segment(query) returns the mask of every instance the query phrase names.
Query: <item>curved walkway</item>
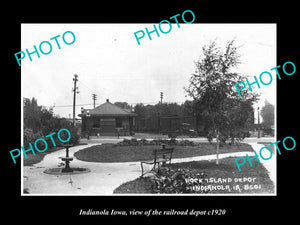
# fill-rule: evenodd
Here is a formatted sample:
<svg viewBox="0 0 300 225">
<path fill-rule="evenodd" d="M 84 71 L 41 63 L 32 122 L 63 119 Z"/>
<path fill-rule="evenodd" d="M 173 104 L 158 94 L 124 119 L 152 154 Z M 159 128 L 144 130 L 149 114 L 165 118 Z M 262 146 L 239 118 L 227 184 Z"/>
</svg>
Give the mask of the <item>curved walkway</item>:
<svg viewBox="0 0 300 225">
<path fill-rule="evenodd" d="M 273 156 L 272 158 L 268 160 L 264 160 L 260 158 L 260 163 L 267 169 L 268 173 L 268 174 L 274 185 L 276 191 L 276 180 L 277 174 L 276 176 L 277 171 L 276 160 L 276 153 L 275 155 L 273 151 Z M 254 150 L 255 150 L 257 154 L 259 154 L 259 150 L 264 146 L 263 144 L 253 143 L 248 143 L 253 149 Z M 265 157 L 267 158 L 269 156 L 269 152 Z M 263 151 L 262 154 L 264 155 Z M 251 154 L 254 155 L 254 153 Z"/>
<path fill-rule="evenodd" d="M 140 162 L 104 163 L 89 162 L 81 161 L 75 158 L 71 161 L 70 166 L 77 167 L 85 167 L 91 169 L 90 173 L 71 175 L 54 175 L 46 174 L 42 171 L 49 168 L 62 166 L 62 161 L 57 157 L 65 156 L 65 149 L 63 149 L 46 155 L 42 161 L 32 166 L 23 166 L 23 189 L 26 189 L 30 194 L 45 195 L 112 195 L 114 190 L 123 183 L 138 178 L 141 174 Z M 176 163 L 183 162 L 206 160 L 214 160 L 216 156 L 214 155 L 203 156 L 175 159 L 171 161 Z M 232 157 L 234 156 L 239 157 L 247 155 L 254 155 L 254 152 L 236 152 L 234 153 L 227 153 L 218 155 L 221 158 Z M 70 148 L 69 154 L 71 158 L 75 152 L 87 147 L 87 144 Z M 259 144 L 254 143 L 250 143 L 255 150 L 259 148 Z M 270 172 L 269 168 L 273 168 L 273 166 L 266 166 L 264 162 L 262 162 Z M 94 144 L 89 144 L 88 147 L 100 144 L 96 143 Z M 269 177 L 273 177 L 273 172 L 271 172 Z M 275 181 L 271 178 L 273 182 Z"/>
<path fill-rule="evenodd" d="M 23 173 L 24 181 L 24 189 L 27 188 L 30 194 L 52 194 L 57 195 L 61 194 L 64 195 L 68 194 L 73 195 L 107 195 L 112 194 L 114 189 L 123 183 L 136 178 L 141 175 L 139 164 L 139 162 L 115 163 L 97 163 L 81 161 L 75 158 L 71 161 L 70 166 L 77 167 L 84 167 L 89 168 L 91 172 L 82 174 L 70 175 L 54 175 L 46 174 L 42 171 L 46 169 L 60 166 L 62 161 L 57 158 L 65 155 L 65 150 L 63 149 L 47 155 L 45 157 L 41 162 L 29 167 L 24 167 Z M 77 146 L 70 148 L 69 155 L 71 158 L 75 152 L 87 147 L 87 145 Z M 90 145 L 88 146 L 98 145 L 99 143 Z"/>
</svg>

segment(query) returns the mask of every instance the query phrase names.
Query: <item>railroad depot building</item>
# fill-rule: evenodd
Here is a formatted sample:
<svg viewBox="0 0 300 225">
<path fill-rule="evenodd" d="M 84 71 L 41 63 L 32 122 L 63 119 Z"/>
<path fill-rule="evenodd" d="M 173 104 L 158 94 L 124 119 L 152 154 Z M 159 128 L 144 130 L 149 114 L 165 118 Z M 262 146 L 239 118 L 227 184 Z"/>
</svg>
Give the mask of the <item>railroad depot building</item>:
<svg viewBox="0 0 300 225">
<path fill-rule="evenodd" d="M 78 116 L 82 118 L 81 133 L 83 137 L 100 135 L 101 136 L 107 136 L 120 135 L 124 136 L 133 134 L 133 129 L 135 125 L 135 120 L 136 114 L 130 111 L 132 110 L 124 109 L 109 102 L 107 98 L 106 102 L 93 109 L 87 109 L 81 108 L 81 112 Z"/>
</svg>

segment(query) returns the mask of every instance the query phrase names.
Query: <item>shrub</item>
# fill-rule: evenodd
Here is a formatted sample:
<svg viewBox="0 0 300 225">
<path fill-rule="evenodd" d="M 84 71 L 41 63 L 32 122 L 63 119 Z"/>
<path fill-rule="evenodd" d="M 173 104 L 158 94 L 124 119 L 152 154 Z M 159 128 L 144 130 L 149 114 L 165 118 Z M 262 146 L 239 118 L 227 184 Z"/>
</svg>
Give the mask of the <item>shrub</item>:
<svg viewBox="0 0 300 225">
<path fill-rule="evenodd" d="M 43 138 L 45 138 L 44 137 L 41 131 L 34 133 L 32 129 L 28 128 L 26 128 L 24 129 L 23 140 L 23 146 L 25 150 L 29 148 L 29 143 L 33 144 L 31 145 L 33 146 L 36 139 Z M 40 149 L 43 149 L 44 147 L 44 143 L 40 141 L 40 142 L 37 143 L 37 147 Z"/>
<path fill-rule="evenodd" d="M 58 138 L 57 134 L 59 130 L 55 130 L 50 132 L 49 133 L 44 135 L 41 131 L 34 133 L 32 129 L 28 128 L 24 128 L 24 138 L 23 147 L 28 150 L 30 142 L 34 149 L 34 144 L 37 139 L 41 138 L 47 141 L 48 148 L 54 147 L 52 141 L 50 137 L 44 137 L 54 132 L 56 133 L 56 134 L 52 136 L 57 147 L 58 146 L 65 144 L 61 142 Z M 78 132 L 76 127 L 68 127 L 67 129 L 69 130 L 71 134 L 71 138 L 69 142 L 67 143 L 74 145 L 78 144 L 79 142 L 79 137 Z M 45 145 L 43 141 L 38 141 L 37 144 L 37 148 L 41 150 L 45 149 Z M 62 131 L 60 134 L 61 139 L 63 140 L 67 140 L 68 136 L 67 132 Z"/>
<path fill-rule="evenodd" d="M 128 146 L 147 145 L 160 145 L 164 144 L 169 145 L 174 145 L 189 146 L 193 146 L 195 145 L 194 142 L 188 140 L 184 140 L 178 141 L 174 138 L 169 139 L 171 140 L 165 139 L 156 139 L 149 141 L 145 139 L 138 140 L 134 138 L 130 139 L 123 139 L 123 141 L 116 144 L 116 145 L 121 146 Z"/>
<path fill-rule="evenodd" d="M 147 141 L 147 140 L 143 138 L 143 139 L 140 140 L 140 144 L 143 145 L 149 145 L 149 141 Z"/>
<path fill-rule="evenodd" d="M 138 140 L 134 138 L 130 139 L 123 139 L 123 141 L 118 143 L 117 145 L 124 146 L 135 146 L 139 144 Z"/>
<path fill-rule="evenodd" d="M 178 141 L 174 138 L 172 138 L 170 139 L 168 144 L 171 145 L 177 145 L 178 143 Z"/>
<path fill-rule="evenodd" d="M 195 145 L 193 141 L 185 140 L 181 140 L 178 144 L 182 146 L 194 146 Z"/>
<path fill-rule="evenodd" d="M 71 135 L 71 138 L 69 142 L 67 143 L 74 145 L 78 144 L 79 142 L 80 137 L 78 133 L 78 128 L 76 127 L 72 127 L 73 126 L 66 128 L 70 131 Z M 65 133 L 66 137 L 65 136 L 63 140 L 66 140 L 68 138 L 66 132 L 62 132 L 59 134 Z"/>
<path fill-rule="evenodd" d="M 199 187 L 204 186 L 205 186 L 206 182 L 203 178 L 207 178 L 207 175 L 203 173 L 194 173 L 188 169 L 173 169 L 165 167 L 161 167 L 157 174 L 157 177 L 156 177 L 151 180 L 155 183 L 153 191 L 156 193 L 206 193 L 209 191 L 204 191 Z M 195 182 L 188 182 L 191 178 L 195 179 Z"/>
<path fill-rule="evenodd" d="M 79 143 L 79 137 L 80 139 L 78 132 L 78 128 L 70 126 L 64 128 L 68 129 L 71 135 L 71 139 L 68 142 L 64 143 L 59 140 L 57 134 L 60 129 L 56 129 L 50 132 L 49 134 L 55 132 L 56 134 L 52 136 L 57 146 L 60 146 L 64 144 L 68 144 L 75 145 Z M 65 131 L 61 131 L 60 134 L 60 138 L 63 140 L 67 140 L 68 138 L 68 133 Z M 53 146 L 53 144 L 49 136 L 46 140 L 48 142 L 48 146 Z"/>
<path fill-rule="evenodd" d="M 68 143 L 75 145 L 79 143 L 79 137 L 77 128 L 73 127 L 67 119 L 58 117 L 53 114 L 53 108 L 47 109 L 44 107 L 38 105 L 36 99 L 32 97 L 32 100 L 28 99 L 25 99 L 24 104 L 24 135 L 23 133 L 24 141 L 23 146 L 28 149 L 29 143 L 34 144 L 35 140 L 41 138 L 45 139 L 48 143 L 48 147 L 52 147 L 53 145 L 52 141 L 50 137 L 46 138 L 44 137 L 54 132 L 56 133 L 56 134 L 52 136 L 57 146 L 62 144 L 57 137 L 57 133 L 61 128 L 65 128 L 69 130 L 71 134 L 71 138 Z M 45 145 L 44 142 L 40 141 L 37 144 L 38 149 L 44 149 Z M 68 137 L 66 132 L 61 132 L 60 134 L 65 141 Z"/>
</svg>

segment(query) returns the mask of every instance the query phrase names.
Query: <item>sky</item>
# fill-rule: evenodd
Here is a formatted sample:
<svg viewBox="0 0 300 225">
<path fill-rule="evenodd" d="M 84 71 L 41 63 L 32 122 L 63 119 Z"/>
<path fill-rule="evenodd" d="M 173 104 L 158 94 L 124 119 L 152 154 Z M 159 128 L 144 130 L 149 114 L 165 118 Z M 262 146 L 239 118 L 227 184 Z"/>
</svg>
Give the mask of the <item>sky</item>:
<svg viewBox="0 0 300 225">
<path fill-rule="evenodd" d="M 40 105 L 48 107 L 54 106 L 54 114 L 64 117 L 72 117 L 73 94 L 72 89 L 74 85 L 73 78 L 75 73 L 79 76 L 77 84 L 79 92 L 76 96 L 76 115 L 80 114 L 80 107 L 93 108 L 92 94 L 97 94 L 96 107 L 109 99 L 111 103 L 119 101 L 135 105 L 136 103 L 155 104 L 160 100 L 160 92 L 164 93 L 163 102 L 173 102 L 182 103 L 186 100 L 190 100 L 183 88 L 188 86 L 191 74 L 195 72 L 195 63 L 202 54 L 202 47 L 209 44 L 214 39 L 223 50 L 227 42 L 234 39 L 239 49 L 241 63 L 237 69 L 238 73 L 254 81 L 253 75 L 258 77 L 262 71 L 269 71 L 275 79 L 275 71 L 269 70 L 276 66 L 276 24 L 193 24 L 185 24 L 181 22 L 179 28 L 172 22 L 172 30 L 166 34 L 160 33 L 159 38 L 155 33 L 151 33 L 152 41 L 146 36 L 140 40 L 141 46 L 137 42 L 133 33 L 140 30 L 153 29 L 153 24 L 48 24 L 21 24 L 21 51 L 34 51 L 34 45 L 38 48 L 41 42 L 48 41 L 52 44 L 52 52 L 47 55 L 40 54 L 40 58 L 35 54 L 31 55 L 32 61 L 26 56 L 21 62 L 22 97 L 30 98 L 35 97 Z M 276 102 L 276 79 L 271 84 L 254 90 L 261 93 L 261 100 L 256 104 L 255 108 L 264 106 L 265 99 L 275 106 Z M 62 36 L 67 31 L 72 31 L 76 38 L 74 44 L 68 45 L 63 42 Z M 61 35 L 57 39 L 60 45 L 61 49 L 56 46 L 55 40 L 49 40 L 57 35 Z M 72 35 L 66 34 L 66 42 L 72 41 Z M 42 44 L 45 52 L 49 50 L 47 44 Z"/>
</svg>

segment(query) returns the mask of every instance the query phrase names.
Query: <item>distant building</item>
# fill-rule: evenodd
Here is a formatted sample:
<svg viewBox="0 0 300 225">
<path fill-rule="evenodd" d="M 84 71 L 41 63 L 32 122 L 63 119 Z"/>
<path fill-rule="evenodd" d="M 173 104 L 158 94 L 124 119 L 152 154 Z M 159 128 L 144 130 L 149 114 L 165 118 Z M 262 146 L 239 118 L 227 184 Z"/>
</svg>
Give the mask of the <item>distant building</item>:
<svg viewBox="0 0 300 225">
<path fill-rule="evenodd" d="M 105 103 L 93 109 L 87 109 L 81 108 L 81 112 L 78 116 L 82 118 L 82 137 L 92 136 L 96 136 L 99 134 L 100 136 L 123 135 L 133 135 L 133 128 L 135 125 L 135 118 L 137 115 L 129 110 L 123 109 L 109 102 L 108 98 Z"/>
</svg>

